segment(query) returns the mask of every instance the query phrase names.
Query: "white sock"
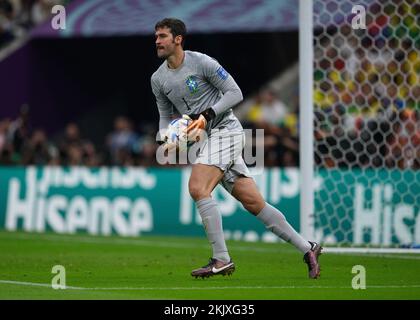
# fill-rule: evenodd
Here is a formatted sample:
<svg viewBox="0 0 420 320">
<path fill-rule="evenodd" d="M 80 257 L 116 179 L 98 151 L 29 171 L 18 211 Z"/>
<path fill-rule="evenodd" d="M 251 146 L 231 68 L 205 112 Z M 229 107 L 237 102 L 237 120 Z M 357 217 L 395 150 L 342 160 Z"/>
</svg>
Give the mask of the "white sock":
<svg viewBox="0 0 420 320">
<path fill-rule="evenodd" d="M 295 246 L 299 250 L 303 253 L 308 252 L 311 248 L 311 244 L 306 240 L 298 233 L 294 230 L 292 226 L 287 222 L 284 215 L 277 209 L 270 205 L 271 204 L 266 203 L 266 205 L 256 217 L 265 224 L 266 228 L 285 241 L 289 242 Z"/>
<path fill-rule="evenodd" d="M 196 202 L 197 207 L 200 215 L 202 219 L 205 230 L 209 241 L 212 247 L 213 253 L 213 258 L 222 261 L 226 263 L 230 261 L 230 256 L 229 256 L 224 237 L 221 215 L 219 211 L 217 203 L 211 198 L 205 198 Z"/>
</svg>

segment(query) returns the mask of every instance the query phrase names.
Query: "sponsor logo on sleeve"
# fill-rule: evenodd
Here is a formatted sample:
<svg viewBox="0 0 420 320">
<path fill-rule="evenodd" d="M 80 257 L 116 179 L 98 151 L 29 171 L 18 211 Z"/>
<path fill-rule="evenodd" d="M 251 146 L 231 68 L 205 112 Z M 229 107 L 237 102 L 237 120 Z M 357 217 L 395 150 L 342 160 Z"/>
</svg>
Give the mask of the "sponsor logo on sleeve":
<svg viewBox="0 0 420 320">
<path fill-rule="evenodd" d="M 228 78 L 228 74 L 224 68 L 223 67 L 219 67 L 216 72 L 219 77 L 223 80 L 226 80 Z"/>
</svg>

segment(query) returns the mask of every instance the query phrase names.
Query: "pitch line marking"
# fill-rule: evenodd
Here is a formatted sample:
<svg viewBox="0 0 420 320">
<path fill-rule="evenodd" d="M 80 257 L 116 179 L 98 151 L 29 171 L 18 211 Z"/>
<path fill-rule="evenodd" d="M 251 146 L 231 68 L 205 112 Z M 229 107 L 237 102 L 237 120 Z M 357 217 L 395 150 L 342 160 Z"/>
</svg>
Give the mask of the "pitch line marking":
<svg viewBox="0 0 420 320">
<path fill-rule="evenodd" d="M 66 286 L 66 289 L 74 290 L 107 291 L 117 291 L 119 290 L 124 291 L 161 290 L 215 290 L 238 289 L 310 289 L 352 289 L 351 286 L 234 286 L 212 287 L 107 287 L 86 287 Z M 31 286 L 52 288 L 51 284 L 40 283 L 30 282 L 26 282 L 7 280 L 0 280 L 0 284 L 5 284 L 25 286 Z M 371 285 L 367 286 L 367 289 L 372 288 L 378 289 L 401 288 L 420 288 L 420 284 L 418 285 Z"/>
<path fill-rule="evenodd" d="M 41 283 L 27 282 L 16 281 L 8 280 L 0 280 L 0 284 L 8 284 L 26 286 L 31 286 L 44 287 L 48 287 L 52 289 L 52 285 L 50 284 Z M 85 288 L 80 287 L 66 286 L 66 290 L 67 289 L 84 290 Z"/>
</svg>

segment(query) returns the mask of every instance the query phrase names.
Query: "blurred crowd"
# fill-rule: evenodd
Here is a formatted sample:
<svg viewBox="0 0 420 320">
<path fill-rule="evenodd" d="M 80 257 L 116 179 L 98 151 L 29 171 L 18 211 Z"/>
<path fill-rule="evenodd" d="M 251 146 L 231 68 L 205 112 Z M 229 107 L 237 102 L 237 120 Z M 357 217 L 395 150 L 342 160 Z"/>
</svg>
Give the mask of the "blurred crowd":
<svg viewBox="0 0 420 320">
<path fill-rule="evenodd" d="M 158 146 L 155 139 L 157 127 L 157 123 L 144 124 L 136 127 L 128 117 L 119 116 L 114 119 L 113 127 L 100 144 L 89 140 L 89 130 L 84 133 L 76 122 L 69 122 L 62 131 L 50 137 L 44 129 L 31 127 L 29 107 L 24 104 L 17 119 L 0 119 L 0 165 L 53 165 L 74 166 L 81 165 L 91 167 L 107 165 L 136 166 L 158 166 L 155 155 Z M 349 118 L 343 116 L 346 112 L 345 108 L 337 106 L 331 113 L 315 112 L 315 138 L 316 144 L 315 161 L 319 165 L 330 168 L 338 167 L 355 168 L 381 168 L 420 169 L 420 110 L 405 109 L 371 117 L 365 116 L 354 117 L 348 124 Z M 264 145 L 265 166 L 295 167 L 299 165 L 298 113 L 279 100 L 271 89 L 264 88 L 255 96 L 236 108 L 237 114 L 245 129 L 264 129 L 264 139 L 258 141 L 254 131 L 254 138 L 246 143 Z"/>
<path fill-rule="evenodd" d="M 80 165 L 92 167 L 107 165 L 136 166 L 158 166 L 155 155 L 158 145 L 156 141 L 157 123 L 150 123 L 136 127 L 128 117 L 119 116 L 114 119 L 112 131 L 104 138 L 102 143 L 94 143 L 89 138 L 89 132 L 83 133 L 79 125 L 74 122 L 68 123 L 62 131 L 50 137 L 44 129 L 33 127 L 30 120 L 30 113 L 28 105 L 22 105 L 19 116 L 15 119 L 0 119 L 0 165 L 52 165 L 75 166 Z M 270 166 L 298 166 L 298 147 L 296 114 L 292 114 L 286 105 L 276 98 L 275 94 L 269 89 L 263 89 L 254 98 L 248 99 L 244 105 L 237 106 L 238 110 L 242 110 L 239 116 L 245 128 L 259 128 L 265 130 L 264 141 L 250 141 L 254 144 L 263 142 L 265 149 L 265 165 Z"/>
<path fill-rule="evenodd" d="M 346 168 L 379 168 L 420 169 L 420 110 L 405 109 L 370 117 L 366 116 L 360 116 L 352 118 L 351 125 L 347 124 L 349 117 L 343 117 L 344 109 L 337 107 L 333 112 L 327 115 L 321 112 L 315 112 L 315 120 L 317 124 L 315 130 L 316 147 L 315 160 L 317 165 L 329 168 L 339 167 Z"/>
<path fill-rule="evenodd" d="M 325 23 L 325 28 L 317 28 L 315 32 L 315 41 L 314 100 L 316 111 L 315 123 L 316 139 L 316 160 L 318 165 L 329 167 L 387 167 L 404 169 L 411 168 L 420 169 L 420 52 L 420 27 L 416 19 L 420 11 L 420 3 L 413 1 L 411 6 L 408 1 L 395 1 L 391 2 L 374 3 L 367 11 L 366 30 L 353 30 L 350 23 L 336 21 L 338 6 L 327 6 L 331 19 L 330 23 Z"/>
<path fill-rule="evenodd" d="M 267 87 L 263 87 L 255 96 L 248 99 L 242 104 L 236 107 L 234 111 L 243 125 L 244 129 L 252 129 L 254 133 L 256 129 L 264 129 L 264 137 L 263 141 L 258 141 L 255 135 L 252 142 L 253 145 L 264 145 L 264 157 L 266 166 L 270 166 L 295 167 L 299 165 L 298 121 L 298 113 L 297 106 L 292 106 L 279 99 L 274 89 Z"/>
<path fill-rule="evenodd" d="M 6 46 L 14 40 L 23 37 L 35 26 L 43 22 L 51 16 L 51 10 L 54 5 L 65 5 L 71 1 L 69 0 L 0 0 L 0 49 Z"/>
<path fill-rule="evenodd" d="M 157 145 L 155 139 L 155 130 L 150 126 L 136 132 L 130 119 L 124 116 L 120 116 L 115 119 L 113 130 L 106 136 L 103 144 L 95 144 L 86 136 L 82 133 L 78 124 L 71 122 L 66 125 L 62 133 L 49 137 L 44 129 L 31 127 L 28 107 L 24 106 L 16 119 L 0 119 L 0 165 L 43 165 L 84 166 L 93 167 L 106 165 L 143 166 L 151 166 L 156 165 L 155 156 Z"/>
</svg>

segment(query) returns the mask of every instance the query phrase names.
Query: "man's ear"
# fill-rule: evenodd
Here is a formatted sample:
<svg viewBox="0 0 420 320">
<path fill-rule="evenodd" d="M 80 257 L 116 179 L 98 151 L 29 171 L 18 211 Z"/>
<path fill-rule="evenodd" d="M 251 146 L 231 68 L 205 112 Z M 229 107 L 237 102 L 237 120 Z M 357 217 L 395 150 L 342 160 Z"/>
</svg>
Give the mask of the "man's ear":
<svg viewBox="0 0 420 320">
<path fill-rule="evenodd" d="M 175 43 L 177 44 L 181 44 L 182 42 L 182 37 L 183 36 L 179 35 L 175 37 Z"/>
</svg>

